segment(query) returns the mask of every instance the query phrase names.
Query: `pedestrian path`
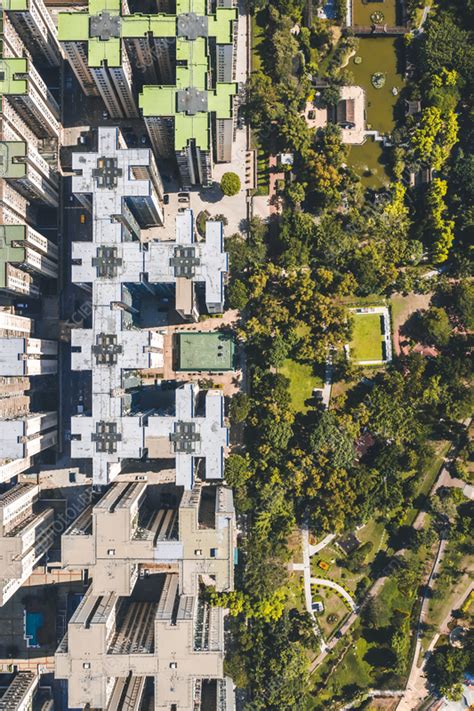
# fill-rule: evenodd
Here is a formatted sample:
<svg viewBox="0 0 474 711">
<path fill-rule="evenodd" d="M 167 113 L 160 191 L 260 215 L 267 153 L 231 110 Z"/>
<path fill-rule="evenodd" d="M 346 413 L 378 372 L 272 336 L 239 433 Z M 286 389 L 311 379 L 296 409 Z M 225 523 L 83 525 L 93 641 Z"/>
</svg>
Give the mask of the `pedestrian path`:
<svg viewBox="0 0 474 711">
<path fill-rule="evenodd" d="M 322 587 L 326 587 L 334 590 L 342 596 L 346 601 L 351 608 L 354 613 L 357 609 L 357 606 L 354 600 L 350 594 L 339 584 L 331 580 L 325 579 L 326 578 L 311 577 L 310 582 L 315 585 L 318 585 Z"/>
</svg>

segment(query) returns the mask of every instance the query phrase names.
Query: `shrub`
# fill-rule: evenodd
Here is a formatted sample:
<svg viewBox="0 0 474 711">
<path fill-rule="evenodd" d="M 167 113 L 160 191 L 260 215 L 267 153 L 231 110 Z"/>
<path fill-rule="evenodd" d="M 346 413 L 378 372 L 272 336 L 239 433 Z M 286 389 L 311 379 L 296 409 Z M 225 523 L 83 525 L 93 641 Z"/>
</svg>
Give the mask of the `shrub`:
<svg viewBox="0 0 474 711">
<path fill-rule="evenodd" d="M 210 215 L 208 211 L 201 211 L 198 215 L 196 219 L 196 227 L 198 232 L 201 237 L 205 237 L 206 231 L 206 224 L 209 219 Z"/>
<path fill-rule="evenodd" d="M 226 172 L 222 177 L 220 184 L 221 188 L 225 196 L 234 196 L 240 191 L 241 187 L 241 183 L 240 179 L 238 175 L 232 172 Z"/>
</svg>

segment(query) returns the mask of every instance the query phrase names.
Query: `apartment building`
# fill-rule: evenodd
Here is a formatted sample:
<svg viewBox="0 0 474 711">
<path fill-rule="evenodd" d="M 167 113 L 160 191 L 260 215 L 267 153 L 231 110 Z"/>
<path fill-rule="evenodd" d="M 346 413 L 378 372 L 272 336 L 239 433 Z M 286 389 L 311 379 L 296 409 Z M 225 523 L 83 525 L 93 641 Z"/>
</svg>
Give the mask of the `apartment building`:
<svg viewBox="0 0 474 711">
<path fill-rule="evenodd" d="M 0 605 L 4 605 L 29 577 L 40 560 L 52 545 L 54 534 L 53 528 L 54 516 L 53 510 L 49 508 L 35 511 L 35 503 L 39 494 L 39 487 L 32 484 L 16 484 L 6 492 L 0 495 Z"/>
<path fill-rule="evenodd" d="M 39 676 L 30 671 L 21 671 L 16 673 L 2 697 L 0 699 L 0 711 L 29 711 L 38 688 Z"/>
<path fill-rule="evenodd" d="M 0 338 L 23 337 L 28 336 L 33 334 L 34 326 L 32 319 L 15 314 L 13 311 L 3 307 L 0 311 Z"/>
<path fill-rule="evenodd" d="M 23 376 L 48 375 L 57 373 L 58 365 L 57 357 L 58 353 L 58 347 L 56 341 L 34 338 L 14 338 L 10 339 L 0 339 L 0 376 Z"/>
<path fill-rule="evenodd" d="M 55 445 L 57 441 L 57 412 L 31 412 L 26 415 L 2 421 L 0 430 L 0 460 L 7 458 L 17 459 L 30 458 L 44 450 Z"/>
<path fill-rule="evenodd" d="M 101 96 L 111 118 L 137 117 L 138 113 L 134 91 L 131 62 L 126 47 L 121 44 L 121 0 L 100 0 L 90 4 L 89 13 L 62 13 L 59 17 L 59 38 L 65 56 L 68 60 L 84 92 L 90 96 Z"/>
<path fill-rule="evenodd" d="M 5 77 L 2 88 L 3 102 L 12 107 L 16 113 L 39 139 L 46 138 L 54 138 L 58 140 L 60 131 L 59 106 L 30 59 L 22 57 L 5 57 L 8 46 L 4 39 L 4 49 L 1 64 Z"/>
<path fill-rule="evenodd" d="M 45 204 L 54 208 L 58 208 L 59 194 L 59 183 L 58 176 L 48 163 L 36 150 L 34 146 L 22 140 L 1 140 L 0 145 L 0 179 L 6 180 L 14 190 L 22 195 L 28 200 Z"/>
<path fill-rule="evenodd" d="M 57 279 L 58 247 L 34 228 L 35 206 L 57 207 L 59 200 L 59 185 L 57 156 L 61 130 L 58 105 L 37 67 L 47 65 L 48 71 L 58 66 L 60 57 L 54 24 L 41 0 L 10 0 L 3 4 L 1 12 L 0 73 L 2 78 L 0 96 L 1 107 L 0 114 L 0 290 L 7 296 L 40 297 L 43 279 Z"/>
<path fill-rule="evenodd" d="M 56 245 L 28 225 L 22 224 L 6 224 L 3 218 L 4 210 L 0 207 L 0 250 L 0 290 L 13 295 L 25 295 L 36 297 L 40 296 L 39 278 L 56 279 L 58 274 L 58 249 Z"/>
<path fill-rule="evenodd" d="M 42 0 L 3 0 L 3 9 L 8 19 L 13 25 L 30 52 L 34 55 L 36 60 L 49 66 L 56 67 L 60 65 L 61 55 L 57 37 L 57 30 L 49 13 Z"/>
<path fill-rule="evenodd" d="M 97 708 L 119 708 L 111 705 L 112 699 L 120 698 L 124 686 L 133 684 L 135 708 L 139 706 L 144 685 L 137 680 L 151 677 L 154 681 L 154 698 L 151 708 L 158 710 L 178 709 L 182 711 L 194 711 L 199 700 L 203 680 L 214 680 L 218 683 L 225 683 L 223 668 L 224 640 L 223 609 L 209 606 L 201 595 L 185 595 L 179 593 L 179 575 L 171 573 L 152 575 L 137 585 L 142 587 L 135 598 L 122 598 L 113 593 L 102 596 L 94 596 L 90 587 L 69 623 L 67 634 L 55 654 L 55 677 L 68 679 L 68 699 L 71 706 L 80 707 L 88 704 Z M 230 704 L 220 708 L 233 708 L 231 699 Z"/>
<path fill-rule="evenodd" d="M 155 153 L 163 157 L 176 156 L 183 185 L 207 184 L 211 181 L 213 160 L 231 161 L 234 99 L 238 89 L 235 83 L 235 45 L 237 10 L 232 3 L 219 3 L 212 14 L 204 0 L 177 0 L 175 14 L 131 14 L 127 3 L 123 8 L 119 0 L 89 4 L 89 13 L 62 13 L 59 17 L 59 38 L 64 51 L 85 93 L 90 96 L 101 94 L 111 118 L 137 117 L 136 93 L 141 88 L 139 103 Z"/>
<path fill-rule="evenodd" d="M 30 393 L 32 386 L 31 377 L 55 375 L 58 369 L 57 344 L 52 341 L 34 337 L 34 322 L 29 318 L 15 314 L 12 309 L 0 310 L 0 431 L 0 483 L 8 481 L 33 465 L 35 455 L 57 444 L 57 413 L 49 411 L 45 412 L 30 412 Z"/>
<path fill-rule="evenodd" d="M 233 586 L 233 562 L 235 543 L 235 514 L 231 490 L 223 486 L 217 486 L 196 482 L 191 491 L 184 491 L 173 484 L 152 484 L 140 481 L 115 482 L 98 503 L 87 510 L 70 527 L 62 537 L 62 564 L 68 569 L 87 569 L 92 579 L 92 592 L 96 595 L 105 595 L 113 592 L 121 596 L 130 596 L 138 579 L 160 568 L 170 568 L 179 573 L 179 589 L 182 594 L 194 594 L 202 578 L 212 582 L 219 591 L 231 590 Z"/>
<path fill-rule="evenodd" d="M 161 182 L 151 152 L 147 149 L 128 149 L 120 147 L 120 134 L 116 128 L 100 128 L 98 132 L 98 151 L 73 155 L 73 167 L 76 171 L 72 184 L 73 193 L 91 195 L 94 207 L 92 242 L 72 243 L 72 281 L 79 284 L 92 285 L 93 320 L 92 329 L 72 331 L 72 369 L 92 371 L 92 416 L 73 416 L 71 426 L 71 452 L 73 457 L 93 460 L 94 482 L 102 485 L 110 482 L 121 472 L 123 461 L 142 458 L 147 451 L 151 458 L 176 458 L 177 483 L 191 489 L 197 457 L 205 461 L 208 478 L 222 479 L 223 473 L 223 454 L 227 441 L 227 431 L 223 424 L 223 399 L 219 392 L 207 393 L 205 413 L 196 415 L 195 404 L 198 392 L 194 386 L 185 386 L 176 392 L 176 415 L 160 417 L 154 412 L 131 412 L 127 395 L 127 373 L 163 368 L 163 335 L 136 327 L 133 318 L 135 310 L 130 288 L 149 294 L 157 284 L 176 284 L 178 308 L 192 316 L 196 313 L 193 284 L 200 281 L 205 284 L 206 301 L 213 312 L 223 306 L 223 280 L 227 267 L 227 257 L 223 251 L 222 227 L 220 223 L 208 223 L 205 243 L 194 244 L 194 225 L 191 210 L 178 217 L 176 242 L 140 242 L 141 226 L 149 225 L 151 210 L 159 220 Z M 187 439 L 187 427 L 195 433 Z"/>
</svg>

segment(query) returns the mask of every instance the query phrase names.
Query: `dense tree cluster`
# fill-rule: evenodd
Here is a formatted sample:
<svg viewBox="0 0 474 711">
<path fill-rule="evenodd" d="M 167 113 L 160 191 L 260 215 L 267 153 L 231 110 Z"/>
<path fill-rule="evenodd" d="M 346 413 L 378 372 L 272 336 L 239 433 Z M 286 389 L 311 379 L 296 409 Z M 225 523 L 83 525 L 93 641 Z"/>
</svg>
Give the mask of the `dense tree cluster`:
<svg viewBox="0 0 474 711">
<path fill-rule="evenodd" d="M 305 5 L 301 0 L 253 0 L 265 27 L 261 68 L 252 74 L 248 88 L 248 116 L 259 144 L 271 154 L 289 150 L 294 156 L 292 175 L 280 192 L 284 207 L 278 223 L 269 226 L 253 218 L 246 239 L 237 234 L 225 240 L 232 268 L 227 302 L 242 313 L 237 336 L 247 356 L 249 393 L 234 398 L 229 414 L 232 422 L 245 429 L 245 446 L 226 461 L 226 479 L 232 487 L 245 534 L 241 549 L 238 592 L 219 595 L 209 591 L 212 601 L 230 608 L 235 644 L 228 660 L 229 668 L 238 685 L 247 688 L 253 709 L 304 708 L 307 688 L 308 649 L 317 642 L 309 617 L 296 612 L 288 598 L 288 537 L 304 521 L 316 535 L 350 530 L 382 512 L 395 539 L 407 509 L 412 506 L 419 481 L 434 453 L 427 440 L 450 436 L 472 409 L 468 332 L 473 323 L 472 284 L 468 279 L 467 244 L 473 222 L 468 204 L 474 192 L 474 164 L 468 150 L 473 135 L 464 126 L 473 57 L 469 44 L 464 9 L 439 8 L 427 24 L 425 32 L 407 47 L 420 69 L 403 98 L 421 99 L 421 110 L 393 133 L 391 185 L 381 190 L 364 190 L 359 178 L 349 166 L 339 127 L 330 124 L 319 132 L 309 129 L 303 115 L 315 73 L 327 81 L 319 99 L 329 107 L 338 101 L 340 85 L 351 79 L 340 65 L 358 41 L 345 35 L 335 44 L 326 24 L 318 19 L 308 28 L 302 21 Z M 416 340 L 438 349 L 436 359 L 417 354 L 400 358 L 332 401 L 329 412 L 314 400 L 303 414 L 292 407 L 288 379 L 277 371 L 287 359 L 316 366 L 321 373 L 330 352 L 338 378 L 353 379 L 357 369 L 342 355 L 353 328 L 348 304 L 353 297 L 432 289 L 417 268 L 427 249 L 433 263 L 447 262 L 456 279 L 441 281 L 434 304 L 416 318 Z M 410 615 L 399 610 L 386 631 L 387 674 L 402 674 L 408 663 L 410 643 Z M 420 575 L 419 560 L 408 558 L 397 569 L 397 586 L 413 604 Z M 431 170 L 432 182 L 418 194 L 407 188 L 406 170 Z M 348 570 L 360 570 L 370 550 L 362 545 L 348 565 Z M 415 533 L 398 547 L 429 545 L 428 532 Z M 365 627 L 380 627 L 375 602 L 365 613 Z M 364 438 L 371 444 L 359 452 L 357 445 Z M 412 0 L 409 11 L 415 12 L 419 2 Z"/>
</svg>

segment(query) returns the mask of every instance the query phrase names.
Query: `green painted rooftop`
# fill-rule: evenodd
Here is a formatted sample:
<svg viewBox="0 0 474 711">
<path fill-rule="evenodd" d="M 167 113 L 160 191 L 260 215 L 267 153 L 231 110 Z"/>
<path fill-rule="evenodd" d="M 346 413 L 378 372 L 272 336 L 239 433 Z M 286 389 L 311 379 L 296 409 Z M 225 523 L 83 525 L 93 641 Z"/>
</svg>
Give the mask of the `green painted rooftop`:
<svg viewBox="0 0 474 711">
<path fill-rule="evenodd" d="M 0 225 L 0 288 L 4 288 L 7 283 L 7 272 L 6 268 L 7 264 L 20 264 L 25 261 L 25 247 L 20 244 L 25 240 L 26 228 L 24 225 Z M 13 245 L 14 241 L 20 243 L 19 245 Z"/>
<path fill-rule="evenodd" d="M 89 38 L 89 67 L 100 67 L 103 62 L 107 62 L 108 66 L 113 67 L 117 67 L 121 66 L 121 50 L 120 39 L 114 38 L 107 41 L 103 41 L 98 38 Z"/>
<path fill-rule="evenodd" d="M 28 63 L 26 58 L 0 58 L 0 95 L 26 94 L 27 90 L 27 79 L 17 79 L 16 75 L 21 74 L 26 75 L 28 70 Z"/>
<path fill-rule="evenodd" d="M 207 372 L 221 372 L 235 369 L 235 345 L 232 335 L 218 332 L 186 332 L 178 335 L 178 370 L 190 372 L 202 371 Z"/>
<path fill-rule="evenodd" d="M 14 11 L 24 11 L 28 10 L 29 6 L 29 0 L 3 0 L 3 10 Z"/>
<path fill-rule="evenodd" d="M 25 257 L 25 248 L 21 243 L 25 240 L 26 228 L 24 225 L 0 225 L 0 264 L 11 263 L 20 263 L 24 261 Z M 0 277 L 2 273 L 0 270 Z"/>
<path fill-rule="evenodd" d="M 237 17 L 237 8 L 217 8 L 214 15 L 207 15 L 207 0 L 177 0 L 176 14 L 137 14 L 121 16 L 120 37 L 111 37 L 106 40 L 90 36 L 90 17 L 105 10 L 114 15 L 120 14 L 120 0 L 89 0 L 89 13 L 60 13 L 58 32 L 60 41 L 88 41 L 90 67 L 99 67 L 104 61 L 111 67 L 121 66 L 121 38 L 143 37 L 150 33 L 157 37 L 176 37 L 176 86 L 145 86 L 139 98 L 139 104 L 144 116 L 158 116 L 175 117 L 175 149 L 183 150 L 192 138 L 202 150 L 209 150 L 209 112 L 223 119 L 232 117 L 232 98 L 237 92 L 237 83 L 217 83 L 215 90 L 208 91 L 207 80 L 210 63 L 208 47 L 208 37 L 214 37 L 219 44 L 231 44 L 233 40 L 233 24 Z M 177 109 L 177 91 L 191 89 L 207 93 L 207 110 L 192 114 Z M 179 17 L 193 12 L 198 17 L 207 16 L 207 36 L 199 36 L 191 40 L 178 34 Z"/>
<path fill-rule="evenodd" d="M 0 144 L 0 178 L 12 178 L 12 179 L 25 177 L 26 173 L 26 165 L 22 162 L 15 162 L 15 158 L 26 158 L 26 144 L 22 141 L 7 141 L 9 142 L 2 141 Z"/>
<path fill-rule="evenodd" d="M 150 32 L 156 37 L 176 37 L 178 33 L 177 25 L 179 16 L 190 13 L 207 17 L 207 36 L 215 38 L 218 44 L 231 44 L 233 40 L 233 23 L 237 18 L 237 8 L 217 8 L 215 14 L 207 16 L 207 3 L 203 0 L 177 0 L 177 14 L 170 15 L 161 13 L 155 14 L 135 14 L 122 16 L 120 26 L 120 37 L 125 38 L 141 37 Z M 67 12 L 59 13 L 58 20 L 58 37 L 60 41 L 91 41 L 89 17 L 97 15 L 105 11 L 113 15 L 121 15 L 120 0 L 89 0 L 89 12 Z M 110 36 L 108 40 L 100 41 L 106 44 L 119 44 L 120 38 Z M 95 48 L 91 51 L 96 52 Z M 197 40 L 188 40 L 193 42 Z"/>
</svg>

